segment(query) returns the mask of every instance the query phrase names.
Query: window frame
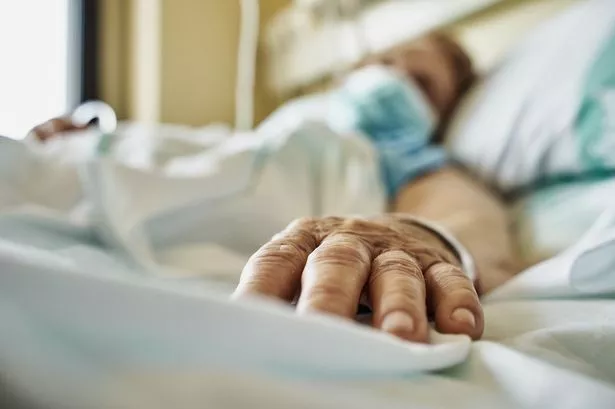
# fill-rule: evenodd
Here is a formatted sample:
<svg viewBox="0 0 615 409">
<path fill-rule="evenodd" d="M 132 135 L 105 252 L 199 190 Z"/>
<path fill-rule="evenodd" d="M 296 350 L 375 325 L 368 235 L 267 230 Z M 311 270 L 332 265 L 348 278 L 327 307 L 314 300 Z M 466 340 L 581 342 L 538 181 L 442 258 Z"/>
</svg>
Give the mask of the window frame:
<svg viewBox="0 0 615 409">
<path fill-rule="evenodd" d="M 100 81 L 100 65 L 99 52 L 100 48 L 99 33 L 100 23 L 99 0 L 71 0 L 69 8 L 70 17 L 69 54 L 69 78 L 74 79 L 69 84 L 68 96 L 69 95 L 68 107 L 75 107 L 88 100 L 99 99 L 100 95 L 99 85 Z"/>
</svg>

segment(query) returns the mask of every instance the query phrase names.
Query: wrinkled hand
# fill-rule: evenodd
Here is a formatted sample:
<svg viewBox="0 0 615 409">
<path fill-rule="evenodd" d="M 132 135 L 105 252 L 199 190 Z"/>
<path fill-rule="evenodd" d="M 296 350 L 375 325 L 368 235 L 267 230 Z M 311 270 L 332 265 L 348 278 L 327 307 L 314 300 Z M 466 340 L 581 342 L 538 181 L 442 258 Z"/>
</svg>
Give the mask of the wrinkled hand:
<svg viewBox="0 0 615 409">
<path fill-rule="evenodd" d="M 69 119 L 71 118 L 59 117 L 48 120 L 32 129 L 31 133 L 37 137 L 40 141 L 45 141 L 56 136 L 61 133 L 84 129 L 85 126 L 75 124 L 75 123 Z"/>
<path fill-rule="evenodd" d="M 291 301 L 298 297 L 297 312 L 302 313 L 313 311 L 324 312 L 352 319 L 356 314 L 361 296 L 366 295 L 373 312 L 372 326 L 404 339 L 421 342 L 428 342 L 428 316 L 433 316 L 438 330 L 444 333 L 463 333 L 477 340 L 483 332 L 483 316 L 481 306 L 472 282 L 460 269 L 460 263 L 456 256 L 436 234 L 402 217 L 389 215 L 368 219 L 329 217 L 297 220 L 262 247 L 251 257 L 244 269 L 234 297 L 258 294 Z"/>
</svg>

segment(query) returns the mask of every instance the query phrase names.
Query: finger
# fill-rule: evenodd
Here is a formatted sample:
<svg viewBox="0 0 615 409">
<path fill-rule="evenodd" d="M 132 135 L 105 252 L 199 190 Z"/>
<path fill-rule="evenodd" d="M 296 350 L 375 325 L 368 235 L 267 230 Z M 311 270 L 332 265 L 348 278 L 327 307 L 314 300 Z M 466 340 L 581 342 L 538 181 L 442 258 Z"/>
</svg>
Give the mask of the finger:
<svg viewBox="0 0 615 409">
<path fill-rule="evenodd" d="M 439 331 L 445 333 L 466 334 L 477 340 L 482 334 L 484 325 L 482 308 L 476 291 L 470 279 L 463 273 L 459 267 L 442 262 L 434 264 L 424 273 L 428 298 L 435 315 L 436 326 Z"/>
<path fill-rule="evenodd" d="M 295 228 L 290 228 L 278 235 L 271 241 L 259 249 L 249 260 L 242 272 L 239 284 L 234 293 L 235 297 L 257 294 L 274 297 L 289 301 L 295 297 L 301 282 L 301 276 L 309 254 L 318 246 L 318 241 L 307 226 Z"/>
<path fill-rule="evenodd" d="M 72 123 L 72 121 L 66 118 L 55 118 L 36 127 L 33 131 L 36 136 L 41 140 L 45 140 L 50 138 L 58 133 L 81 128 Z"/>
<path fill-rule="evenodd" d="M 348 234 L 338 234 L 327 237 L 321 244 L 309 257 L 303 273 L 301 294 L 297 306 L 298 313 L 315 310 L 353 319 L 356 314 L 360 297 L 370 271 L 371 259 L 371 252 L 368 246 L 356 236 Z"/>
<path fill-rule="evenodd" d="M 374 313 L 373 322 L 374 326 L 403 339 L 420 342 L 428 342 L 428 326 L 425 299 L 425 284 L 421 269 L 417 261 L 405 252 L 398 250 L 384 252 L 376 257 L 372 264 L 372 269 L 369 281 L 369 293 Z"/>
<path fill-rule="evenodd" d="M 32 131 L 37 138 L 43 141 L 51 137 L 55 132 L 55 127 L 54 120 L 50 120 L 34 128 Z"/>
</svg>

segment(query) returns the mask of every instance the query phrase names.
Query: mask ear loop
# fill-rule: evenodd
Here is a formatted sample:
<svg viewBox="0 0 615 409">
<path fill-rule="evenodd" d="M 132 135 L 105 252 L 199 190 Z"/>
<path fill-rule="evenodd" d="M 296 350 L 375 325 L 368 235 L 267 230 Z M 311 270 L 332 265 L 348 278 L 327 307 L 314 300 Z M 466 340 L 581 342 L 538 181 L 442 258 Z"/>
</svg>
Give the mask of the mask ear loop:
<svg viewBox="0 0 615 409">
<path fill-rule="evenodd" d="M 238 59 L 236 85 L 235 94 L 235 125 L 236 129 L 246 131 L 252 129 L 254 124 L 254 101 L 256 68 L 259 34 L 260 15 L 259 0 L 240 0 L 241 12 L 241 20 L 240 37 L 238 51 Z"/>
</svg>

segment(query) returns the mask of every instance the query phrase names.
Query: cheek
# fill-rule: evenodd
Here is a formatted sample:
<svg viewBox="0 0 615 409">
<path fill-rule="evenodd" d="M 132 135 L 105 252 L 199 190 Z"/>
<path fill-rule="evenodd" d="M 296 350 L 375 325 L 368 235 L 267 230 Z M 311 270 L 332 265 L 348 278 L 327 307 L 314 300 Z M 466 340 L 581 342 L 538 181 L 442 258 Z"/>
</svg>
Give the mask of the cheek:
<svg viewBox="0 0 615 409">
<path fill-rule="evenodd" d="M 414 79 L 425 93 L 428 99 L 440 114 L 444 113 L 455 98 L 455 92 L 454 73 L 451 69 L 450 64 L 444 59 L 437 55 L 430 53 L 424 53 L 419 56 L 409 56 L 404 58 L 400 67 L 406 74 Z"/>
<path fill-rule="evenodd" d="M 426 88 L 434 105 L 437 109 L 440 115 L 444 114 L 455 97 L 455 91 L 452 79 L 445 70 L 435 68 L 424 80 L 426 83 Z"/>
<path fill-rule="evenodd" d="M 419 87 L 423 92 L 433 107 L 439 112 L 441 111 L 442 99 L 441 92 L 438 88 L 438 82 L 436 78 L 428 73 L 421 72 L 417 72 L 412 74 L 409 74 L 416 82 Z"/>
<path fill-rule="evenodd" d="M 431 83 L 438 100 L 438 107 L 441 113 L 443 113 L 447 111 L 452 103 L 456 98 L 457 89 L 456 88 L 455 73 L 448 60 L 440 59 L 435 66 L 431 79 Z"/>
</svg>

